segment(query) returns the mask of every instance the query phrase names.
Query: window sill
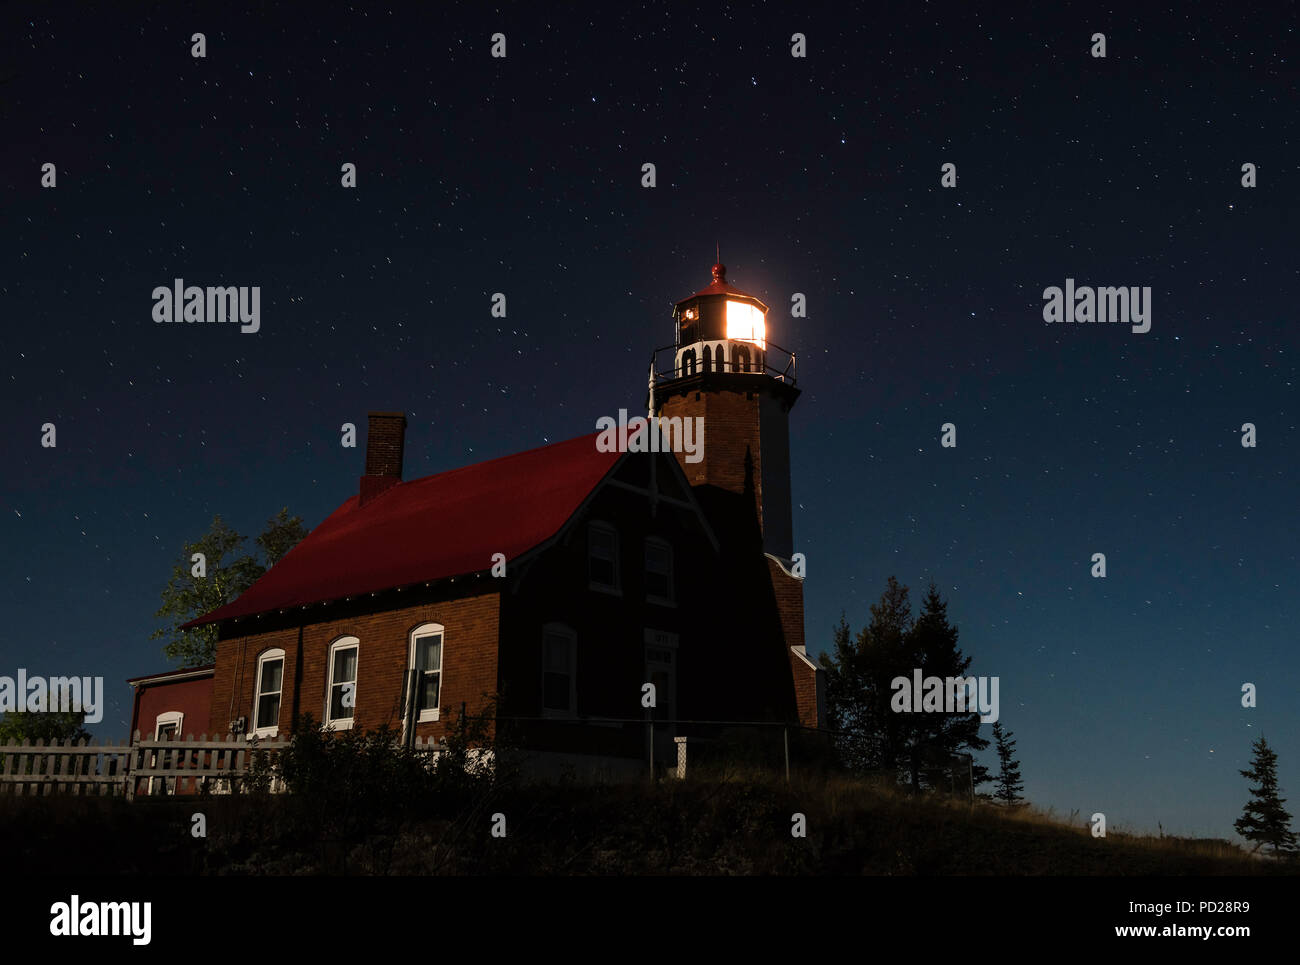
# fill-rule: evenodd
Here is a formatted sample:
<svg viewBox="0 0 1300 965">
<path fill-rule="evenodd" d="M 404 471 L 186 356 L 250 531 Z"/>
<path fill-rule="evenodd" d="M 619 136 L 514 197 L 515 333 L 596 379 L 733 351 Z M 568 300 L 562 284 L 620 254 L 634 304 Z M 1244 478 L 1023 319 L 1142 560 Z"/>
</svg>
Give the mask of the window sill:
<svg viewBox="0 0 1300 965">
<path fill-rule="evenodd" d="M 589 590 L 617 597 L 622 597 L 621 587 L 593 583 L 589 583 Z"/>
<path fill-rule="evenodd" d="M 271 738 L 273 739 L 278 737 L 278 726 L 274 728 L 264 728 L 255 730 L 245 738 L 250 741 L 266 738 Z"/>
<path fill-rule="evenodd" d="M 417 724 L 421 723 L 438 722 L 440 715 L 440 708 L 434 708 L 436 709 L 420 711 L 417 717 Z"/>
<path fill-rule="evenodd" d="M 650 604 L 668 608 L 677 608 L 677 602 L 673 599 L 665 598 L 652 595 L 647 595 L 646 602 Z"/>
<path fill-rule="evenodd" d="M 347 719 L 339 719 L 326 722 L 325 726 L 327 730 L 333 731 L 338 730 L 338 731 L 349 730 L 353 728 L 354 722 L 352 717 Z"/>
</svg>

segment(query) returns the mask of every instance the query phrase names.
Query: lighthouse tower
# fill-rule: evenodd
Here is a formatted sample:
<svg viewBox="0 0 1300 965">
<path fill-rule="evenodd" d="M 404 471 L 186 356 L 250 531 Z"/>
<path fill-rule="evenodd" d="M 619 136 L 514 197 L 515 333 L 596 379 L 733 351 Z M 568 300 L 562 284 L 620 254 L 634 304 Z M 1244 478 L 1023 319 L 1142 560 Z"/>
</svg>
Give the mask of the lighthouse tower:
<svg viewBox="0 0 1300 965">
<path fill-rule="evenodd" d="M 650 416 L 702 420 L 703 450 L 692 463 L 683 451 L 675 454 L 723 546 L 720 579 L 734 581 L 723 597 L 725 618 L 713 645 L 731 648 L 724 663 L 730 676 L 741 666 L 759 675 L 777 673 L 782 663 L 791 677 L 787 699 L 776 712 L 809 727 L 825 726 L 824 675 L 807 655 L 804 642 L 803 567 L 794 564 L 788 415 L 798 397 L 794 356 L 767 339 L 767 305 L 727 281 L 725 265 L 714 264 L 712 284 L 678 302 L 674 308 L 675 344 L 656 350 L 652 359 L 648 402 Z"/>
<path fill-rule="evenodd" d="M 691 464 L 679 453 L 678 460 L 692 486 L 711 486 L 750 497 L 764 552 L 776 558 L 788 569 L 793 551 L 788 415 L 798 396 L 793 355 L 767 340 L 767 306 L 759 299 L 728 283 L 724 264 L 712 265 L 712 284 L 676 303 L 673 314 L 676 333 L 675 345 L 656 350 L 652 366 L 650 407 L 652 415 L 703 419 L 703 459 Z"/>
</svg>

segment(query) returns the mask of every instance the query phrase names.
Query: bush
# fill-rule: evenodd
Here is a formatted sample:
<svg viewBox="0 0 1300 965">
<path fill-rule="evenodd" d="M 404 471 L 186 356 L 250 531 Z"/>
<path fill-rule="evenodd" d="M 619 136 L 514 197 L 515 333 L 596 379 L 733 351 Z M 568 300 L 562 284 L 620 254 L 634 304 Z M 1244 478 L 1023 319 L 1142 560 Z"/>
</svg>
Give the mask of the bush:
<svg viewBox="0 0 1300 965">
<path fill-rule="evenodd" d="M 272 777 L 281 779 L 288 794 L 287 815 L 294 837 L 310 839 L 319 850 L 322 872 L 346 873 L 350 863 L 360 860 L 367 871 L 385 873 L 390 865 L 394 843 L 410 822 L 432 816 L 480 811 L 504 771 L 486 719 L 458 717 L 436 758 L 400 744 L 400 732 L 386 725 L 371 731 L 351 730 L 336 733 L 317 723 L 311 714 L 296 719 L 291 739 L 271 766 L 271 774 L 249 772 L 247 790 L 264 789 Z"/>
</svg>

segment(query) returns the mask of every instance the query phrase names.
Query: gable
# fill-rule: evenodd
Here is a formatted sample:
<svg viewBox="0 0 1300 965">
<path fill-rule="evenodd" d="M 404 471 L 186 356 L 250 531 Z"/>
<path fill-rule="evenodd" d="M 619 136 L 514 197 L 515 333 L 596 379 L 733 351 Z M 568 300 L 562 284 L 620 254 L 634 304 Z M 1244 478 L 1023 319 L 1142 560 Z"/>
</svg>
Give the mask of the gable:
<svg viewBox="0 0 1300 965">
<path fill-rule="evenodd" d="M 530 562 L 571 531 L 572 527 L 587 515 L 587 510 L 601 489 L 609 488 L 635 494 L 647 500 L 647 510 L 653 513 L 655 504 L 660 503 L 673 508 L 693 520 L 695 525 L 716 553 L 720 547 L 712 522 L 692 489 L 675 457 L 664 453 L 629 453 L 623 455 L 612 471 L 593 489 L 561 528 L 550 538 L 523 555 L 518 562 Z"/>
</svg>

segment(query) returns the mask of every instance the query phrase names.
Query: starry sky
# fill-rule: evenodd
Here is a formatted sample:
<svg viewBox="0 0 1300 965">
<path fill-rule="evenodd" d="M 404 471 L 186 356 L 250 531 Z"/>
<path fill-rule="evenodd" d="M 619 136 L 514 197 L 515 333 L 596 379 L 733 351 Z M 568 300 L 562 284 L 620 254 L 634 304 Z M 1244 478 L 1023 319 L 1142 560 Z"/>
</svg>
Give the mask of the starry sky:
<svg viewBox="0 0 1300 965">
<path fill-rule="evenodd" d="M 768 338 L 796 352 L 802 395 L 791 416 L 796 549 L 807 554 L 806 625 L 810 652 L 826 648 L 842 611 L 856 631 L 893 573 L 919 597 L 932 578 L 942 590 L 975 674 L 999 676 L 1002 722 L 1015 734 L 1029 798 L 1059 814 L 1105 812 L 1109 826 L 1228 838 L 1245 799 L 1250 742 L 1264 732 L 1279 753 L 1282 790 L 1300 804 L 1297 512 L 1297 39 L 1294 19 L 1218 3 L 1153 7 L 1150 15 L 1062 2 L 1021 14 L 996 5 L 566 5 L 263 6 L 146 4 L 5 14 L 0 51 L 0 317 L 3 321 L 0 672 L 104 675 L 110 703 L 96 734 L 120 739 L 129 727 L 129 677 L 167 669 L 152 618 L 172 564 L 218 513 L 251 538 L 282 505 L 314 526 L 355 490 L 364 450 L 341 448 L 339 427 L 379 408 L 407 411 L 406 479 L 592 432 L 599 417 L 642 406 L 649 352 L 672 341 L 671 304 L 707 284 L 717 243 L 731 282 L 771 304 Z M 261 286 L 261 328 L 154 324 L 151 291 L 180 277 L 188 284 Z M 1152 327 L 1044 324 L 1043 289 L 1076 283 L 1152 288 Z M 507 318 L 490 317 L 491 293 L 507 294 Z M 1242 683 L 1258 685 L 1258 708 L 1241 708 Z M 807 295 L 807 318 L 790 317 L 792 293 Z M 943 422 L 957 426 L 957 448 L 939 446 Z M 1094 32 L 1106 33 L 1107 58 L 1089 56 Z M 1257 425 L 1258 446 L 1241 447 L 1242 423 Z M 1095 552 L 1106 553 L 1107 578 L 1089 576 Z M 357 188 L 340 186 L 343 163 L 356 164 Z M 57 187 L 40 187 L 43 163 L 56 164 Z M 957 187 L 940 187 L 942 164 L 956 165 Z M 206 58 L 191 57 L 192 33 L 206 34 Z M 490 57 L 493 33 L 505 33 L 507 57 Z M 793 33 L 807 35 L 807 57 L 791 57 Z M 56 424 L 57 447 L 39 445 L 45 422 Z M 1241 186 L 1245 162 L 1257 165 L 1258 187 Z M 641 187 L 644 163 L 656 164 L 657 186 Z"/>
</svg>

